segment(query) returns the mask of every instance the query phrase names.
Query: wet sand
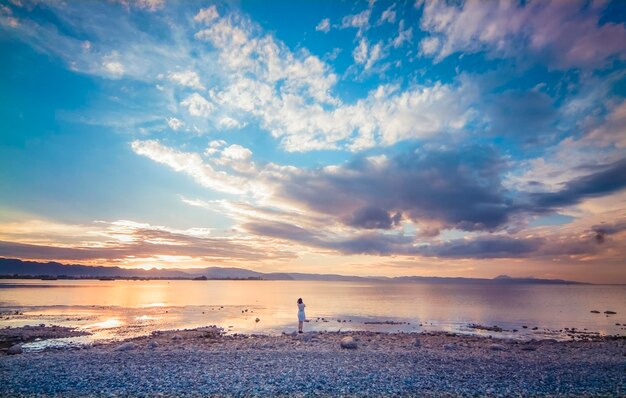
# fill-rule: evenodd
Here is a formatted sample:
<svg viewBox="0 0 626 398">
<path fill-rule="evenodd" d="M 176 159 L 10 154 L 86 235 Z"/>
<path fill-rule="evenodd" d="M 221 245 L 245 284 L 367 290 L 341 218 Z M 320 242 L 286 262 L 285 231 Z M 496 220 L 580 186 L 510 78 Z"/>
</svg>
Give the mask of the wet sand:
<svg viewBox="0 0 626 398">
<path fill-rule="evenodd" d="M 278 336 L 252 335 L 224 335 L 219 328 L 209 327 L 192 330 L 155 332 L 151 335 L 119 342 L 99 343 L 74 348 L 50 349 L 0 357 L 0 396 L 307 396 L 626 396 L 626 339 L 622 337 L 596 337 L 576 341 L 558 342 L 554 340 L 520 341 L 441 333 L 311 332 Z M 358 348 L 352 349 L 342 348 L 341 343 L 349 335 Z"/>
</svg>

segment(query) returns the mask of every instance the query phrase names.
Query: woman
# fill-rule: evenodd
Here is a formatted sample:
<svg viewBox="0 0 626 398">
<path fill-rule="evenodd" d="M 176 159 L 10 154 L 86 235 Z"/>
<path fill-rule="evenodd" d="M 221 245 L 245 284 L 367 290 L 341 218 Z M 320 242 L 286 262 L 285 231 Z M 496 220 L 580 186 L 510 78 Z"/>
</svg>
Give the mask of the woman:
<svg viewBox="0 0 626 398">
<path fill-rule="evenodd" d="M 298 311 L 298 333 L 303 333 L 303 323 L 306 319 L 304 310 L 306 306 L 303 302 L 302 298 L 297 299 Z"/>
</svg>

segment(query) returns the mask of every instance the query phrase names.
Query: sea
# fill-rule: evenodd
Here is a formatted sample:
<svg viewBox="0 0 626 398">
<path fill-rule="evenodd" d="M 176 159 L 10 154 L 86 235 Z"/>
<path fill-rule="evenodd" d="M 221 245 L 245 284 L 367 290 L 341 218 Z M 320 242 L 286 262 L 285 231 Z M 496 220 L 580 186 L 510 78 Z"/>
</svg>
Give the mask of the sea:
<svg viewBox="0 0 626 398">
<path fill-rule="evenodd" d="M 306 305 L 305 331 L 367 331 L 413 333 L 441 331 L 525 340 L 551 338 L 563 341 L 579 335 L 626 335 L 626 285 L 551 285 L 529 284 L 351 282 L 335 281 L 194 280 L 14 280 L 0 280 L 0 327 L 18 327 L 28 325 L 57 325 L 74 327 L 89 332 L 87 336 L 33 342 L 26 345 L 26 349 L 34 350 L 57 345 L 76 345 L 129 338 L 149 334 L 156 330 L 184 329 L 215 325 L 224 329 L 225 333 L 268 334 L 293 333 L 297 328 L 297 299 L 301 297 Z"/>
</svg>

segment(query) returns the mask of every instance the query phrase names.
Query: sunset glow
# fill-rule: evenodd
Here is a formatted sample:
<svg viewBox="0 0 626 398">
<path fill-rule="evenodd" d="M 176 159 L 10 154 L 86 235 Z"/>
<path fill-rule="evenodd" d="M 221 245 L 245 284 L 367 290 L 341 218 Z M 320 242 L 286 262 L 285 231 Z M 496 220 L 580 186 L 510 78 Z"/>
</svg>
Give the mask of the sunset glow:
<svg viewBox="0 0 626 398">
<path fill-rule="evenodd" d="M 626 283 L 626 15 L 622 2 L 585 1 L 467 2 L 463 7 L 448 1 L 281 2 L 243 1 L 239 2 L 95 1 L 44 2 L 0 0 L 0 41 L 4 72 L 0 76 L 0 257 L 144 269 L 163 268 L 239 267 L 262 272 L 336 273 L 345 275 L 494 277 L 501 274 L 605 283 Z"/>
</svg>

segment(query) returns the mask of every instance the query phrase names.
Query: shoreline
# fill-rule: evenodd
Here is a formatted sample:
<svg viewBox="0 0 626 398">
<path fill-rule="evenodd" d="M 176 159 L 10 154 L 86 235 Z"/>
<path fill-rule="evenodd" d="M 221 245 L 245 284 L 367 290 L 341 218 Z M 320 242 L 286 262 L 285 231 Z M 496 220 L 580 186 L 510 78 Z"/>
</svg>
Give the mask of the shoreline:
<svg viewBox="0 0 626 398">
<path fill-rule="evenodd" d="M 70 348 L 52 348 L 37 352 L 0 356 L 0 379 L 7 381 L 0 384 L 0 395 L 9 397 L 40 396 L 246 396 L 472 396 L 480 395 L 501 396 L 521 395 L 574 396 L 619 396 L 626 393 L 626 337 L 618 336 L 572 341 L 540 340 L 522 341 L 440 332 L 412 333 L 358 332 L 310 332 L 277 336 L 254 334 L 225 334 L 219 327 L 210 326 L 196 329 L 159 331 L 147 336 Z M 351 337 L 356 349 L 342 348 L 342 340 Z"/>
</svg>

